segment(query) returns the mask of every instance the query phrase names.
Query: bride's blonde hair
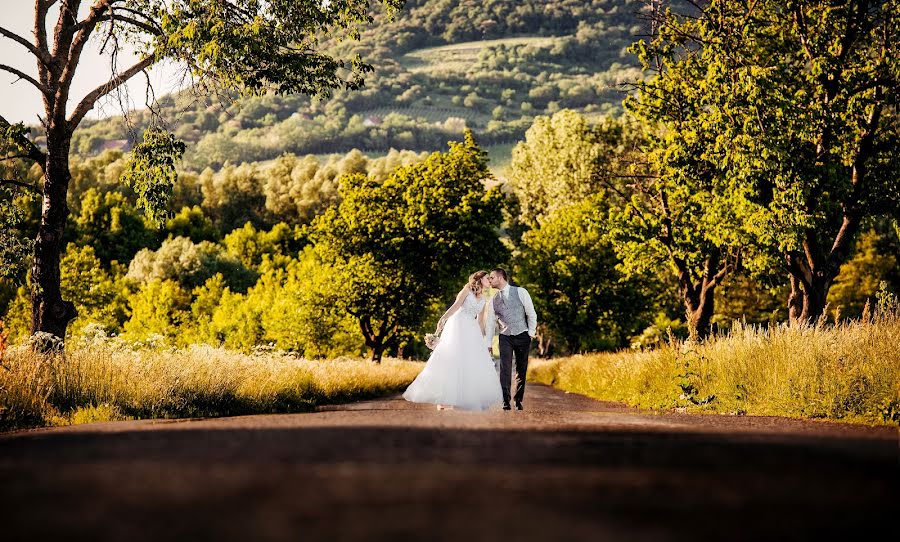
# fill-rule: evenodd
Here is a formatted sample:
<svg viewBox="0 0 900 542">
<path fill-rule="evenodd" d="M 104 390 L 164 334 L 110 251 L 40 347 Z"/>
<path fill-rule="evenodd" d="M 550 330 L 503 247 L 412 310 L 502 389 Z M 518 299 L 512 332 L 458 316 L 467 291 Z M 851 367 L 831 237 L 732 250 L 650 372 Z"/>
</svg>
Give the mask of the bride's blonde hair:
<svg viewBox="0 0 900 542">
<path fill-rule="evenodd" d="M 481 284 L 481 280 L 484 276 L 488 275 L 488 271 L 480 270 L 470 275 L 467 286 L 476 296 L 480 294 L 483 290 L 483 285 Z"/>
</svg>

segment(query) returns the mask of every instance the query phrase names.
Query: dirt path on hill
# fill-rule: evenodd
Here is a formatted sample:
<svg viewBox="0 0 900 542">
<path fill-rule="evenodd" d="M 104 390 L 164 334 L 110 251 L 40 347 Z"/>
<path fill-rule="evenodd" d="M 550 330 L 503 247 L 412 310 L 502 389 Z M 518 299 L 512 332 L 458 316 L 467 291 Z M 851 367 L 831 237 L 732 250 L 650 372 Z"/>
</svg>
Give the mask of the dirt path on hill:
<svg viewBox="0 0 900 542">
<path fill-rule="evenodd" d="M 410 404 L 396 397 L 324 409 L 312 414 L 254 416 L 206 420 L 117 422 L 0 435 L 0 536 L 5 541 L 54 539 L 70 541 L 231 540 L 257 541 L 364 540 L 406 541 L 547 540 L 706 540 L 865 539 L 877 532 L 895 533 L 900 494 L 900 470 L 897 428 L 874 428 L 771 418 L 650 414 L 536 385 L 528 385 L 525 412 L 463 413 Z"/>
</svg>

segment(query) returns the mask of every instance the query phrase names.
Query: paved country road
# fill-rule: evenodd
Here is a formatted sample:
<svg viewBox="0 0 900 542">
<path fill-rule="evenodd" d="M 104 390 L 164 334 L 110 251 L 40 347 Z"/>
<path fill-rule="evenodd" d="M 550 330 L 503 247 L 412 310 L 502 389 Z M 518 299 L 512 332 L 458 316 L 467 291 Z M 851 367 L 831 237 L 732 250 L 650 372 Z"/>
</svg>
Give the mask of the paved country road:
<svg viewBox="0 0 900 542">
<path fill-rule="evenodd" d="M 0 435 L 0 539 L 7 541 L 56 539 L 64 541 L 227 540 L 388 540 L 392 541 L 561 540 L 866 540 L 878 533 L 896 540 L 900 493 L 897 430 L 773 418 L 653 414 L 529 384 L 525 412 L 462 413 L 409 404 L 396 397 L 336 407 L 309 414 L 256 416 L 186 421 L 148 421 L 105 423 Z"/>
</svg>

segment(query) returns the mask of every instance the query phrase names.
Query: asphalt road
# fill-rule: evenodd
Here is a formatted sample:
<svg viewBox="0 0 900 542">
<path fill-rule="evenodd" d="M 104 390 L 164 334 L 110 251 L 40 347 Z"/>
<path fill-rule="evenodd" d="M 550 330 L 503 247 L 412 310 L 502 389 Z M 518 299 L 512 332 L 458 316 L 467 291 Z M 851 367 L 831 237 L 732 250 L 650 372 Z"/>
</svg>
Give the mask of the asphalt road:
<svg viewBox="0 0 900 542">
<path fill-rule="evenodd" d="M 463 413 L 410 404 L 396 397 L 326 409 L 312 414 L 252 416 L 208 420 L 115 422 L 0 435 L 0 537 L 3 541 L 292 540 L 474 541 L 479 540 L 867 540 L 880 534 L 896 540 L 900 507 L 900 453 L 897 428 L 877 428 L 771 418 L 646 413 L 536 385 L 528 385 L 525 412 Z"/>
</svg>

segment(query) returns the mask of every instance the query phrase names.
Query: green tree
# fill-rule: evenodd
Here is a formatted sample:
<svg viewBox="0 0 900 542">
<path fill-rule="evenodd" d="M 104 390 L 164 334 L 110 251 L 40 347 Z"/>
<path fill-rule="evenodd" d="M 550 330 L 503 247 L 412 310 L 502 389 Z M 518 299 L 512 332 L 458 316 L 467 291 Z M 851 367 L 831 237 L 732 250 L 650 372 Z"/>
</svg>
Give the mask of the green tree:
<svg viewBox="0 0 900 542">
<path fill-rule="evenodd" d="M 142 285 L 138 291 L 130 296 L 128 301 L 131 313 L 131 317 L 124 325 L 125 336 L 133 340 L 146 340 L 156 336 L 163 337 L 172 344 L 176 343 L 181 327 L 190 324 L 190 294 L 175 281 L 155 279 Z"/>
<path fill-rule="evenodd" d="M 12 73 L 41 97 L 45 107 L 41 132 L 46 146 L 38 145 L 33 134 L 21 125 L 12 125 L 0 116 L 0 141 L 14 145 L 14 153 L 39 165 L 44 175 L 39 186 L 18 179 L 2 179 L 2 185 L 26 185 L 42 194 L 42 217 L 34 243 L 34 263 L 32 273 L 32 332 L 42 331 L 64 338 L 67 325 L 77 315 L 73 303 L 62 298 L 59 267 L 68 212 L 67 201 L 71 178 L 69 159 L 73 134 L 96 102 L 153 65 L 167 59 L 186 64 L 201 87 L 217 86 L 249 94 L 263 94 L 271 89 L 280 94 L 300 93 L 322 95 L 339 88 L 359 89 L 365 74 L 373 69 L 359 58 L 335 58 L 320 51 L 320 35 L 357 38 L 360 27 L 372 21 L 370 0 L 337 0 L 299 3 L 287 0 L 230 0 L 98 0 L 82 11 L 80 0 L 37 0 L 34 4 L 34 35 L 23 36 L 0 26 L 0 38 L 8 45 L 26 50 L 35 60 L 37 77 L 10 66 L 0 64 L 0 70 Z M 185 147 L 170 134 L 151 129 L 133 152 L 127 178 L 151 218 L 158 218 L 172 191 L 175 160 L 181 157 Z M 82 97 L 72 99 L 72 83 L 82 64 L 82 52 L 91 39 L 106 40 L 104 49 L 114 61 L 125 42 L 140 52 L 138 62 L 112 75 L 110 79 Z M 381 0 L 391 14 L 402 6 L 402 0 Z M 58 21 L 53 26 L 48 19 L 52 7 L 58 6 Z"/>
<path fill-rule="evenodd" d="M 674 273 L 685 310 L 685 318 L 693 338 L 702 339 L 708 336 L 715 309 L 716 290 L 725 278 L 739 268 L 741 261 L 741 244 L 732 233 L 723 234 L 722 215 L 728 213 L 728 199 L 715 199 L 713 182 L 714 166 L 693 151 L 690 132 L 679 130 L 678 123 L 661 135 L 649 134 L 644 148 L 647 153 L 635 159 L 636 166 L 625 176 L 628 182 L 622 183 L 609 194 L 618 202 L 610 206 L 608 232 L 613 248 L 621 261 L 620 268 L 629 275 L 658 275 L 667 269 Z"/>
<path fill-rule="evenodd" d="M 196 205 L 191 207 L 184 206 L 176 215 L 166 221 L 165 232 L 174 237 L 183 237 L 188 238 L 195 242 L 209 241 L 212 242 L 216 241 L 218 237 L 218 233 L 213 223 L 204 213 L 200 206 Z"/>
<path fill-rule="evenodd" d="M 260 166 L 254 163 L 243 163 L 238 165 L 227 164 L 217 172 L 207 169 L 200 174 L 199 181 L 203 197 L 202 205 L 204 213 L 212 219 L 222 236 L 249 222 L 258 227 L 269 227 L 272 221 L 270 214 L 266 208 L 266 197 L 262 191 L 265 182 Z"/>
<path fill-rule="evenodd" d="M 296 255 L 300 248 L 302 241 L 300 240 L 301 232 L 299 228 L 293 229 L 284 223 L 278 223 L 269 231 L 259 231 L 248 222 L 243 228 L 236 229 L 226 236 L 222 243 L 225 247 L 227 254 L 237 259 L 247 268 L 258 268 L 266 257 L 270 259 L 280 256 Z"/>
<path fill-rule="evenodd" d="M 256 276 L 253 271 L 244 267 L 237 258 L 225 252 L 220 245 L 205 241 L 195 244 L 189 239 L 182 237 L 176 237 L 165 240 L 157 251 L 143 249 L 136 254 L 129 265 L 127 278 L 140 284 L 156 281 L 174 280 L 188 290 L 204 284 L 214 274 L 221 273 L 231 288 L 244 291 L 255 282 Z"/>
<path fill-rule="evenodd" d="M 744 261 L 750 270 L 761 272 L 779 268 L 790 277 L 789 313 L 792 320 L 809 321 L 823 314 L 831 286 L 848 256 L 865 217 L 897 212 L 900 189 L 900 123 L 896 112 L 900 85 L 900 4 L 893 2 L 807 0 L 746 2 L 735 0 L 714 0 L 695 4 L 698 9 L 680 16 L 678 10 L 658 10 L 654 15 L 654 36 L 635 47 L 645 67 L 655 70 L 654 78 L 640 86 L 639 98 L 631 103 L 633 111 L 681 135 L 666 140 L 671 174 L 703 179 L 712 187 L 708 209 L 720 216 L 706 238 L 716 241 L 738 240 L 746 248 Z"/>
<path fill-rule="evenodd" d="M 525 140 L 517 144 L 513 150 L 509 173 L 509 178 L 520 204 L 520 221 L 529 227 L 536 227 L 545 215 L 552 214 L 556 209 L 568 206 L 595 194 L 606 192 L 621 168 L 618 162 L 633 144 L 631 135 L 620 122 L 606 119 L 593 126 L 579 113 L 565 109 L 550 117 L 538 116 L 526 133 Z"/>
<path fill-rule="evenodd" d="M 516 275 L 523 284 L 539 294 L 535 296 L 536 307 L 551 337 L 541 337 L 542 349 L 546 355 L 552 341 L 558 343 L 561 350 L 567 353 L 613 349 L 628 345 L 628 339 L 650 324 L 644 317 L 652 307 L 653 296 L 644 280 L 636 276 L 626 277 L 616 268 L 619 261 L 606 236 L 604 204 L 601 197 L 597 196 L 558 210 L 545 218 L 541 226 L 525 233 L 515 260 Z"/>
<path fill-rule="evenodd" d="M 398 168 L 387 180 L 379 181 L 361 174 L 348 175 L 341 180 L 341 202 L 313 221 L 309 235 L 321 258 L 334 266 L 337 303 L 356 318 L 374 361 L 379 362 L 385 350 L 419 328 L 430 302 L 446 296 L 467 271 L 505 260 L 506 252 L 496 233 L 501 221 L 502 196 L 498 188 L 486 189 L 483 183 L 490 178 L 486 156 L 467 131 L 463 143 L 451 143 L 448 152 L 431 154 L 423 163 Z"/>
<path fill-rule="evenodd" d="M 64 294 L 75 301 L 79 316 L 72 323 L 75 332 L 80 332 L 87 324 L 100 324 L 108 334 L 118 332 L 128 317 L 127 303 L 129 291 L 124 279 L 124 268 L 118 264 L 108 271 L 91 246 L 78 247 L 74 244 L 69 244 L 61 261 L 62 280 L 61 285 Z"/>
<path fill-rule="evenodd" d="M 310 247 L 283 270 L 273 269 L 265 273 L 253 289 L 253 294 L 261 296 L 264 302 L 261 318 L 266 340 L 280 349 L 296 352 L 309 359 L 361 354 L 364 348 L 363 339 L 356 320 L 341 308 L 339 297 L 342 293 L 341 285 L 335 281 L 335 270 L 320 261 L 315 251 Z"/>
<path fill-rule="evenodd" d="M 124 263 L 130 262 L 137 252 L 146 247 L 157 248 L 156 234 L 148 228 L 142 216 L 126 199 L 122 194 L 115 192 L 100 193 L 96 188 L 90 188 L 84 194 L 81 201 L 80 212 L 74 221 L 78 244 L 93 247 L 96 255 L 106 267 L 113 261 Z"/>
</svg>

